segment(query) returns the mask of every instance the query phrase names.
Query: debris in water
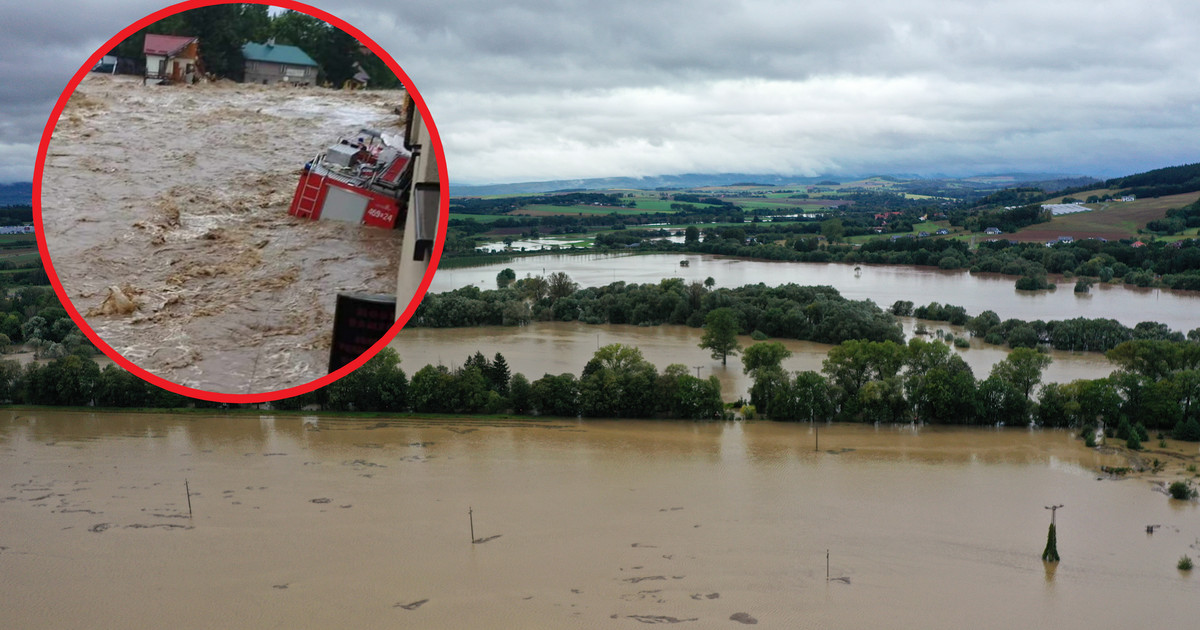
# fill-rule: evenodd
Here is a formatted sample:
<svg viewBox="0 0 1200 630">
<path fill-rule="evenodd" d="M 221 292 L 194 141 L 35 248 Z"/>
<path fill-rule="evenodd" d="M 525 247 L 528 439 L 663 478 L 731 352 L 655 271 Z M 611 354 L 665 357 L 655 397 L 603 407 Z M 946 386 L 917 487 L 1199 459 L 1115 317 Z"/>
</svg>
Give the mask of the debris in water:
<svg viewBox="0 0 1200 630">
<path fill-rule="evenodd" d="M 131 296 L 126 294 L 120 287 L 114 285 L 108 288 L 108 294 L 100 306 L 89 310 L 87 316 L 123 315 L 128 315 L 138 310 L 138 306 L 133 300 Z"/>
<path fill-rule="evenodd" d="M 747 613 L 739 612 L 730 616 L 730 620 L 736 621 L 740 623 L 750 625 L 757 624 L 757 619 Z"/>
<path fill-rule="evenodd" d="M 668 616 L 656 615 L 629 615 L 629 618 L 634 619 L 642 623 L 652 624 L 663 623 L 676 623 L 696 621 L 699 619 L 697 618 L 690 618 L 682 619 Z"/>
<path fill-rule="evenodd" d="M 396 603 L 394 607 L 402 608 L 408 610 L 414 610 L 430 600 L 427 599 L 423 599 L 408 604 Z"/>
</svg>

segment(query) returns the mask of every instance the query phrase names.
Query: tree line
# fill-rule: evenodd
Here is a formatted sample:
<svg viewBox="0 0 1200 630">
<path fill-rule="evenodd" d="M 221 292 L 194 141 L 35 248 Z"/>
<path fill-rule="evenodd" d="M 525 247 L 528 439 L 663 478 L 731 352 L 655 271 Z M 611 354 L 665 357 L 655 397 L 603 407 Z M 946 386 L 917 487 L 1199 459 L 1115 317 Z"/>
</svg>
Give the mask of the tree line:
<svg viewBox="0 0 1200 630">
<path fill-rule="evenodd" d="M 1015 243 L 1004 240 L 986 241 L 971 249 L 965 242 L 951 239 L 921 238 L 874 239 L 857 246 L 831 243 L 818 237 L 832 230 L 835 240 L 850 235 L 842 218 L 806 224 L 746 223 L 736 228 L 722 227 L 705 228 L 703 239 L 674 244 L 652 233 L 630 234 L 608 249 L 624 249 L 629 243 L 638 242 L 640 251 L 696 253 L 755 259 L 800 262 L 935 266 L 945 270 L 966 269 L 973 273 L 993 273 L 1044 280 L 1048 274 L 1061 274 L 1090 282 L 1131 284 L 1141 287 L 1157 286 L 1182 290 L 1200 290 L 1200 239 L 1187 239 L 1169 243 L 1155 240 L 1135 248 L 1128 242 L 1086 239 L 1046 246 L 1041 243 Z"/>
<path fill-rule="evenodd" d="M 888 310 L 895 316 L 908 316 L 935 321 L 944 321 L 952 325 L 964 326 L 971 335 L 993 345 L 1006 345 L 1011 348 L 1045 346 L 1060 350 L 1105 352 L 1124 342 L 1134 340 L 1155 340 L 1181 342 L 1185 340 L 1200 341 L 1200 327 L 1186 333 L 1171 330 L 1166 324 L 1150 321 L 1141 322 L 1130 328 L 1113 319 L 1080 317 L 1066 320 L 1040 320 L 1026 321 L 1014 318 L 1003 320 L 993 311 L 987 310 L 972 318 L 962 306 L 932 302 L 928 305 L 915 307 L 911 301 L 898 300 Z"/>
<path fill-rule="evenodd" d="M 512 375 L 501 352 L 489 359 L 479 352 L 467 358 L 461 367 L 426 365 L 408 377 L 394 348 L 385 348 L 361 368 L 323 389 L 273 402 L 272 408 L 290 410 L 310 407 L 334 411 L 482 414 L 514 413 L 524 415 L 611 418 L 715 419 L 725 417 L 720 385 L 715 375 L 704 380 L 690 374 L 687 366 L 672 364 L 661 371 L 644 359 L 639 349 L 619 343 L 599 348 L 580 374 L 548 374 L 532 381 L 519 372 Z M 92 360 L 71 354 L 44 364 L 33 363 L 21 368 L 15 361 L 0 361 L 0 401 L 18 404 L 136 408 L 224 407 L 229 405 L 191 399 L 156 387 L 112 364 L 101 369 Z"/>
<path fill-rule="evenodd" d="M 820 373 L 809 371 L 785 372 L 780 364 L 791 353 L 779 342 L 756 343 L 745 350 L 744 371 L 754 379 L 749 398 L 756 412 L 777 421 L 916 422 L 943 424 L 992 424 L 1078 428 L 1085 434 L 1102 426 L 1125 440 L 1136 427 L 1140 433 L 1136 441 L 1144 441 L 1149 429 L 1183 440 L 1200 441 L 1200 343 L 1153 340 L 1126 341 L 1105 354 L 1118 368 L 1110 376 L 1098 379 L 1081 379 L 1065 384 L 1049 383 L 1039 389 L 1042 373 L 1053 359 L 1031 348 L 1018 348 L 994 365 L 986 379 L 976 380 L 969 366 L 943 343 L 914 338 L 906 345 L 891 342 L 847 341 L 830 350 Z"/>
<path fill-rule="evenodd" d="M 1041 385 L 1042 375 L 1052 358 L 1035 350 L 1021 347 L 993 366 L 986 378 L 976 379 L 970 367 L 943 342 L 916 338 L 908 342 L 849 340 L 831 348 L 819 371 L 785 371 L 781 364 L 791 353 L 779 342 L 756 343 L 743 350 L 744 371 L 753 378 L 748 400 L 735 403 L 749 419 L 759 415 L 774 421 L 963 424 L 1072 427 L 1089 437 L 1099 426 L 1136 448 L 1154 431 L 1182 440 L 1200 441 L 1200 343 L 1139 340 L 1122 343 L 1106 354 L 1118 368 L 1107 377 Z M 718 379 L 693 377 L 685 365 L 673 364 L 660 371 L 634 347 L 615 343 L 598 349 L 579 374 L 546 374 L 535 380 L 511 372 L 501 352 L 490 359 L 478 351 L 458 367 L 426 365 L 408 377 L 394 348 L 385 348 L 359 370 L 322 389 L 272 403 L 272 408 L 395 413 L 488 414 L 599 418 L 729 419 Z M 91 360 L 73 354 L 45 364 L 20 367 L 11 361 L 0 361 L 0 401 L 23 404 L 140 408 L 224 407 L 230 405 L 194 400 L 162 390 L 111 364 L 102 370 Z"/>
<path fill-rule="evenodd" d="M 498 274 L 498 289 L 485 290 L 472 286 L 442 293 L 427 294 L 410 321 L 409 326 L 438 327 L 458 327 L 492 325 L 521 325 L 534 321 L 578 321 L 591 324 L 622 324 L 645 325 L 678 324 L 701 328 L 712 311 L 725 308 L 733 313 L 739 333 L 836 343 L 850 339 L 903 341 L 902 328 L 893 316 L 868 300 L 847 300 L 834 287 L 787 284 L 771 288 L 762 283 L 735 288 L 714 288 L 712 282 L 686 282 L 678 277 L 651 284 L 616 282 L 602 287 L 580 288 L 565 273 L 557 272 L 547 277 L 537 276 L 517 280 L 509 269 Z"/>
</svg>

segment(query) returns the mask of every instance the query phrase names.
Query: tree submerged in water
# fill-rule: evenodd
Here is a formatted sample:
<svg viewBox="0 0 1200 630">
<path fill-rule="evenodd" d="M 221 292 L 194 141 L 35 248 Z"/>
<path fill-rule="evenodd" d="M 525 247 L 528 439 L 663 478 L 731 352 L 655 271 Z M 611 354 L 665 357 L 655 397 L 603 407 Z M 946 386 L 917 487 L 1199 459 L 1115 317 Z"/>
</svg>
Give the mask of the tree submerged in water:
<svg viewBox="0 0 1200 630">
<path fill-rule="evenodd" d="M 1057 551 L 1056 540 L 1056 528 L 1054 523 L 1051 523 L 1049 527 L 1047 543 L 1041 559 L 1045 562 L 1059 562 L 1060 558 Z"/>
<path fill-rule="evenodd" d="M 1063 507 L 1062 503 L 1057 505 L 1047 506 L 1045 509 L 1051 510 L 1052 514 L 1051 522 L 1049 526 L 1047 543 L 1042 555 L 1043 562 L 1051 562 L 1056 563 L 1061 560 L 1057 551 L 1056 536 L 1056 515 L 1057 509 Z"/>
</svg>

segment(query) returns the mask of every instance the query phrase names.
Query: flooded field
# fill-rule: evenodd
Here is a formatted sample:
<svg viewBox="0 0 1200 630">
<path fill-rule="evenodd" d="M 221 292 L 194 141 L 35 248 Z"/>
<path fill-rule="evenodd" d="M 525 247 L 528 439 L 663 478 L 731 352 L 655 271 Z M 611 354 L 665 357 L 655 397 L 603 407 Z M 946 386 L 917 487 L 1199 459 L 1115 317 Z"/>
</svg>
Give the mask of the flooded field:
<svg viewBox="0 0 1200 630">
<path fill-rule="evenodd" d="M 334 222 L 311 222 L 286 215 L 301 166 L 320 150 L 363 125 L 400 134 L 393 108 L 402 102 L 403 92 L 351 92 L 220 83 L 191 86 L 142 86 L 140 78 L 91 74 L 83 81 L 61 115 L 49 147 L 42 183 L 42 223 L 54 268 L 73 304 L 105 342 L 142 368 L 176 383 L 207 390 L 238 394 L 272 391 L 305 383 L 326 373 L 334 304 L 337 292 L 395 293 L 400 233 Z M 140 308 L 128 315 L 100 313 L 110 287 L 120 287 Z"/>
<path fill-rule="evenodd" d="M 698 366 L 700 378 L 716 375 L 720 379 L 724 399 L 731 401 L 747 395 L 753 380 L 744 374 L 740 355 L 729 357 L 727 365 L 711 358 L 710 351 L 698 347 L 704 330 L 682 326 L 591 325 L 578 322 L 535 322 L 523 327 L 424 328 L 406 327 L 390 344 L 400 353 L 405 371 L 410 375 L 427 364 L 441 364 L 453 368 L 461 366 L 467 357 L 480 350 L 490 359 L 498 352 L 503 354 L 511 371 L 524 373 L 531 381 L 548 374 L 572 373 L 578 376 L 600 346 L 619 343 L 637 347 L 646 359 L 662 370 L 672 363 L 682 364 L 694 371 Z M 1100 353 L 1067 352 L 1052 350 L 1047 353 L 1054 361 L 1043 373 L 1043 382 L 1068 382 L 1078 379 L 1093 379 L 1107 376 L 1116 368 Z M 791 339 L 769 339 L 785 345 L 794 355 L 782 363 L 784 369 L 820 371 L 831 345 Z M 972 338 L 969 350 L 951 347 L 951 351 L 963 357 L 978 379 L 987 377 L 993 365 L 1008 356 L 1007 347 L 988 344 Z M 941 328 L 958 336 L 967 336 L 962 328 L 941 324 L 930 328 Z M 905 325 L 906 338 L 912 338 L 913 318 L 901 318 Z M 747 336 L 739 336 L 743 348 L 758 342 Z"/>
<path fill-rule="evenodd" d="M 1147 479 L 1099 480 L 1098 466 L 1122 464 L 1122 458 L 1085 449 L 1068 432 L 953 428 L 821 426 L 819 452 L 810 426 L 765 423 L 354 421 L 309 417 L 91 414 L 23 411 L 0 411 L 0 606 L 8 627 L 388 627 L 429 628 L 636 627 L 655 622 L 684 628 L 777 627 L 860 628 L 1191 627 L 1198 612 L 1198 578 L 1175 569 L 1180 555 L 1200 556 L 1200 514 L 1195 503 L 1172 502 Z M 1041 563 L 1051 503 L 1066 505 L 1057 514 L 1059 566 Z M 1159 480 L 1179 477 L 1174 463 Z"/>
<path fill-rule="evenodd" d="M 549 255 L 519 258 L 509 262 L 479 267 L 439 270 L 430 287 L 430 292 L 443 292 L 472 284 L 488 290 L 496 287 L 496 274 L 505 267 L 514 269 L 518 278 L 564 271 L 583 287 L 607 285 L 612 282 L 656 283 L 667 277 L 680 277 L 689 282 L 714 278 L 717 287 L 735 287 L 763 282 L 769 284 L 831 285 L 848 299 L 870 299 L 885 309 L 898 300 L 909 300 L 920 306 L 934 301 L 962 306 L 973 316 L 993 309 L 1002 319 L 1045 320 L 1081 317 L 1116 319 L 1128 327 L 1147 320 L 1168 324 L 1173 330 L 1186 332 L 1199 326 L 1200 293 L 1105 285 L 1094 285 L 1090 294 L 1073 294 L 1074 282 L 1061 283 L 1056 291 L 1030 292 L 1015 290 L 1015 278 L 994 274 L 977 274 L 923 267 L 860 265 L 833 263 L 801 263 L 758 261 L 693 254 L 654 254 L 646 255 Z M 689 267 L 680 267 L 681 260 L 689 260 Z"/>
</svg>

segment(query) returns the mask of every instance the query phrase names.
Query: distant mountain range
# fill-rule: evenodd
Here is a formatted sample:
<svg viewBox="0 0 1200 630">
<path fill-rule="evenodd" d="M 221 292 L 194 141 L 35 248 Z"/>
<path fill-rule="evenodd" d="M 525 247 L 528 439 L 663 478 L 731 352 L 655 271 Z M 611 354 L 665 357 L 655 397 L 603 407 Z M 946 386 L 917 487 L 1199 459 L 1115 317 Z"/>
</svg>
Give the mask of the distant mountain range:
<svg viewBox="0 0 1200 630">
<path fill-rule="evenodd" d="M 17 205 L 27 206 L 32 204 L 32 182 L 19 182 L 10 184 L 0 184 L 0 206 Z"/>
<path fill-rule="evenodd" d="M 836 185 L 864 179 L 860 176 L 847 175 L 806 177 L 769 174 L 723 173 L 719 174 L 689 174 L 640 177 L 620 177 L 556 180 L 483 185 L 466 185 L 450 184 L 451 197 L 471 197 L 508 194 L 535 194 L 579 190 L 631 189 L 643 190 L 666 189 L 691 189 L 710 186 L 761 185 L 776 187 L 819 185 Z M 1009 173 L 956 178 L 936 176 L 893 175 L 889 176 L 875 176 L 896 182 L 919 182 L 936 183 L 957 182 L 971 188 L 990 187 L 1002 188 L 1021 186 L 1036 186 L 1049 192 L 1059 189 L 1101 183 L 1097 179 L 1085 176 L 1048 173 Z M 0 205 L 32 205 L 32 182 L 18 182 L 9 184 L 0 184 Z"/>
<path fill-rule="evenodd" d="M 624 189 L 652 190 L 657 189 L 691 189 L 710 186 L 728 186 L 740 184 L 754 184 L 779 187 L 849 182 L 864 179 L 860 176 L 832 176 L 826 175 L 814 177 L 786 176 L 774 174 L 723 173 L 719 174 L 690 174 L 641 177 L 621 177 L 557 180 L 484 185 L 462 185 L 450 184 L 451 197 L 472 197 L 508 194 L 535 194 L 553 192 L 583 190 Z M 1082 176 L 1046 173 L 1012 173 L 960 178 L 937 177 L 921 177 L 905 175 L 887 177 L 892 181 L 958 181 L 978 184 L 984 182 L 1002 187 L 1033 185 L 1053 189 L 1056 182 L 1064 182 L 1057 188 L 1078 185 L 1079 180 L 1101 181 Z"/>
</svg>

